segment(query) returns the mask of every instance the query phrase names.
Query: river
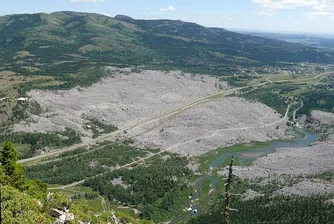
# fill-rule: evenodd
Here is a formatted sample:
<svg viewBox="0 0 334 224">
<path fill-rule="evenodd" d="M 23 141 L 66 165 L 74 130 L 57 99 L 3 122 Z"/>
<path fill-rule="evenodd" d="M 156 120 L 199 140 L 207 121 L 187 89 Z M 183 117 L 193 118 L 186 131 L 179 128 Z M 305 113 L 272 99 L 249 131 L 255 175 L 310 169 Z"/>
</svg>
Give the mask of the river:
<svg viewBox="0 0 334 224">
<path fill-rule="evenodd" d="M 272 153 L 276 150 L 280 148 L 291 148 L 304 147 L 309 145 L 317 140 L 318 136 L 314 133 L 305 129 L 297 128 L 290 130 L 287 134 L 296 136 L 294 141 L 288 141 L 284 140 L 274 141 L 264 148 L 261 148 L 260 150 L 250 146 L 249 150 L 246 149 L 242 151 L 223 153 L 217 155 L 217 159 L 210 163 L 210 170 L 207 175 L 203 175 L 197 178 L 194 182 L 194 190 L 192 198 L 193 203 L 188 206 L 192 208 L 192 211 L 186 212 L 182 215 L 172 220 L 169 224 L 175 224 L 188 219 L 193 216 L 199 215 L 204 205 L 211 199 L 212 195 L 211 193 L 205 200 L 200 202 L 196 202 L 200 197 L 200 190 L 203 184 L 207 179 L 211 179 L 211 184 L 214 194 L 217 190 L 217 183 L 218 177 L 214 175 L 214 171 L 223 163 L 225 159 L 235 156 L 239 158 L 241 164 L 247 164 L 253 161 L 257 158 Z M 193 213 L 194 209 L 198 212 Z"/>
</svg>

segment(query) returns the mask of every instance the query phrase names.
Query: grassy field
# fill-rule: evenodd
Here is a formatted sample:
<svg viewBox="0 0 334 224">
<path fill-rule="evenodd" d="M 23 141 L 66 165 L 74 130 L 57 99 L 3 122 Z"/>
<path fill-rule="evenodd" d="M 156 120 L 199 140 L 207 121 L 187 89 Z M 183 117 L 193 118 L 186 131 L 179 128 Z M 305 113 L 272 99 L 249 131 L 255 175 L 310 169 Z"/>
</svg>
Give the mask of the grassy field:
<svg viewBox="0 0 334 224">
<path fill-rule="evenodd" d="M 74 187 L 60 190 L 51 190 L 51 192 L 60 192 L 65 195 L 66 195 L 71 198 L 73 198 L 73 200 L 77 202 L 81 202 L 88 205 L 92 208 L 94 212 L 104 212 L 104 210 L 102 204 L 102 199 L 99 197 L 97 192 L 95 192 L 90 188 L 82 186 L 76 186 L 78 187 Z M 88 197 L 87 197 L 86 194 L 89 195 L 93 195 Z"/>
<path fill-rule="evenodd" d="M 55 77 L 50 76 L 30 75 L 25 75 L 18 73 L 10 71 L 0 71 L 1 82 L 0 87 L 0 94 L 5 94 L 6 90 L 7 92 L 6 96 L 9 97 L 17 97 L 18 91 L 17 93 L 18 86 L 24 83 L 29 82 L 34 82 L 36 83 L 41 82 L 46 84 L 50 86 L 53 85 L 59 85 L 59 84 L 56 80 L 55 82 Z"/>
<path fill-rule="evenodd" d="M 200 194 L 199 201 L 201 202 L 207 199 L 211 189 L 212 189 L 212 178 L 209 178 L 205 180 L 204 181 L 201 186 L 199 194 Z"/>
<path fill-rule="evenodd" d="M 222 155 L 235 152 L 248 151 L 254 151 L 263 149 L 269 146 L 272 143 L 268 142 L 264 143 L 256 142 L 257 143 L 244 144 L 223 148 L 218 148 L 217 150 L 195 158 L 194 160 L 198 162 L 200 164 L 199 169 L 200 172 L 206 172 L 209 170 L 210 166 L 211 163 L 216 160 Z M 224 166 L 228 162 L 228 158 L 224 159 L 227 161 L 226 163 L 222 162 Z M 236 159 L 235 163 L 239 163 L 238 159 Z"/>
<path fill-rule="evenodd" d="M 0 71 L 0 116 L 1 114 L 0 121 L 0 125 L 7 125 L 12 123 L 13 110 L 17 104 L 17 100 L 21 95 L 20 91 L 21 87 L 28 83 L 33 83 L 34 88 L 48 88 L 57 86 L 64 82 L 61 82 L 54 79 L 56 78 L 51 76 L 31 75 L 23 75 L 23 73 L 18 73 L 10 71 Z"/>
</svg>

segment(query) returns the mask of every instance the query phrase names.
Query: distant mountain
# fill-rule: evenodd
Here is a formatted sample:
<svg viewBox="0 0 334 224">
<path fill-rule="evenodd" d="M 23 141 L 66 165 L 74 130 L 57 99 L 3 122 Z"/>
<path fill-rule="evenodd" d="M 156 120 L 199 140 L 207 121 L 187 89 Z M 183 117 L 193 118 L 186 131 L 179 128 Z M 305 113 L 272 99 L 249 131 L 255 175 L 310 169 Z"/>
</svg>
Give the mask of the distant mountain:
<svg viewBox="0 0 334 224">
<path fill-rule="evenodd" d="M 127 16 L 119 15 L 113 18 L 102 15 L 76 12 L 56 12 L 49 14 L 44 13 L 12 15 L 0 17 L 0 68 L 49 75 L 61 75 L 74 72 L 79 68 L 86 66 L 105 65 L 110 63 L 124 65 L 146 65 L 160 67 L 186 69 L 192 68 L 198 71 L 211 72 L 225 71 L 236 66 L 254 66 L 284 62 L 301 62 L 334 63 L 334 54 L 320 49 L 302 45 L 297 43 L 290 43 L 283 41 L 264 38 L 251 35 L 245 35 L 218 28 L 209 28 L 193 23 L 176 20 L 137 20 Z"/>
<path fill-rule="evenodd" d="M 253 32 L 245 32 L 245 34 L 250 35 L 258 36 L 259 37 L 275 39 L 281 40 L 289 42 L 298 43 L 310 46 L 312 47 L 321 48 L 326 49 L 324 50 L 334 51 L 334 35 L 323 35 L 303 34 L 296 34 L 276 33 L 275 33 Z"/>
</svg>

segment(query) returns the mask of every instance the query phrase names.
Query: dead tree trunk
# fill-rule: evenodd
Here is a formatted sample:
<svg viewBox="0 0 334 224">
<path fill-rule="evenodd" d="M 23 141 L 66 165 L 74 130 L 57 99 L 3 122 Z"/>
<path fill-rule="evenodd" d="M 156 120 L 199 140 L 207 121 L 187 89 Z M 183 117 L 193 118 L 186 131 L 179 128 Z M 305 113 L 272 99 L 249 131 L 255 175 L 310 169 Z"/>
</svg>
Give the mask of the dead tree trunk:
<svg viewBox="0 0 334 224">
<path fill-rule="evenodd" d="M 224 218 L 224 224 L 230 224 L 230 190 L 230 184 L 231 186 L 233 176 L 232 172 L 233 160 L 233 156 L 232 158 L 229 167 L 229 171 L 227 181 L 225 185 L 225 201 Z"/>
</svg>

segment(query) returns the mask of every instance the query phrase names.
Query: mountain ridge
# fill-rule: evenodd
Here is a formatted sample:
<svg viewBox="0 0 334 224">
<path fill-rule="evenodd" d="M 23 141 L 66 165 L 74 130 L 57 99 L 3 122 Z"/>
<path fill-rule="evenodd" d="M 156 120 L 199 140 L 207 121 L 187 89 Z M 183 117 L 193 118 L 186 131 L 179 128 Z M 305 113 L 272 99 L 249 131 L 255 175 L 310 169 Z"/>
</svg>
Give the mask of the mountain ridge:
<svg viewBox="0 0 334 224">
<path fill-rule="evenodd" d="M 35 73 L 46 74 L 54 73 L 58 75 L 81 67 L 85 64 L 107 65 L 111 63 L 123 65 L 149 65 L 157 67 L 174 68 L 185 70 L 190 69 L 205 73 L 225 73 L 237 67 L 258 66 L 287 63 L 311 62 L 318 63 L 334 63 L 334 54 L 320 49 L 288 42 L 241 34 L 221 28 L 209 28 L 193 23 L 176 20 L 139 20 L 123 15 L 118 15 L 113 18 L 101 14 L 66 11 L 62 12 L 9 15 L 0 17 L 0 67 L 18 72 L 22 70 L 24 61 L 24 67 L 34 67 Z M 18 52 L 23 51 L 30 52 L 29 58 L 17 57 Z M 47 66 L 38 66 L 42 64 Z"/>
</svg>

